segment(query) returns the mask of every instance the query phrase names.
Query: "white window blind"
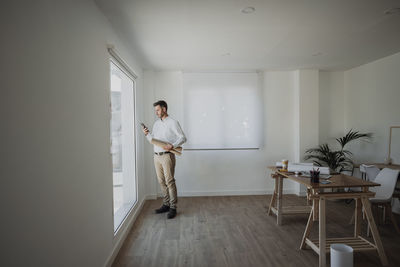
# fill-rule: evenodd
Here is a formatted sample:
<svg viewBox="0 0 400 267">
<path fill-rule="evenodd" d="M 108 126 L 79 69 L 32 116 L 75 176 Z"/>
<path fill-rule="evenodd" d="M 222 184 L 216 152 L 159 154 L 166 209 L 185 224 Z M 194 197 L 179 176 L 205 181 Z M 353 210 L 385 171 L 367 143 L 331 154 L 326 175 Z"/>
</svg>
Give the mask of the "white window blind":
<svg viewBox="0 0 400 267">
<path fill-rule="evenodd" d="M 184 100 L 184 126 L 188 141 L 184 149 L 252 149 L 260 147 L 262 126 L 261 95 L 258 84 L 258 77 L 257 73 L 184 73 L 183 78 Z"/>
</svg>

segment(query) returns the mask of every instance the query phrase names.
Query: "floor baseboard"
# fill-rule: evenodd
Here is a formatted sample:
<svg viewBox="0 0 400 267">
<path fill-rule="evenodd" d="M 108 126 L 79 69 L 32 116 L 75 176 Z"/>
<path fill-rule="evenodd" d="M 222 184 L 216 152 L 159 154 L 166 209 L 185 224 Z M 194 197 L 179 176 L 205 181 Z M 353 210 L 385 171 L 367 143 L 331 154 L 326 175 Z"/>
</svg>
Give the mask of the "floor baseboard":
<svg viewBox="0 0 400 267">
<path fill-rule="evenodd" d="M 225 191 L 188 191 L 178 192 L 178 197 L 187 197 L 206 196 L 231 196 L 252 195 L 268 195 L 273 194 L 273 190 L 227 190 Z M 296 190 L 292 189 L 284 189 L 282 194 L 297 194 Z M 162 193 L 161 195 L 160 191 L 157 195 L 158 197 L 162 197 Z"/>
</svg>

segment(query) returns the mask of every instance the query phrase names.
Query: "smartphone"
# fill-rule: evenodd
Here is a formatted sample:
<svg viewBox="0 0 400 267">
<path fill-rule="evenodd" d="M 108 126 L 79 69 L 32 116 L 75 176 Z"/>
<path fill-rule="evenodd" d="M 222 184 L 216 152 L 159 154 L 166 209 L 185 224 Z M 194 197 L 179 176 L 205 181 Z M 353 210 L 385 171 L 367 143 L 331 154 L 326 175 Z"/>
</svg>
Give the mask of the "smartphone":
<svg viewBox="0 0 400 267">
<path fill-rule="evenodd" d="M 140 123 L 140 125 L 141 125 L 143 129 L 148 129 L 145 125 L 144 123 Z"/>
<path fill-rule="evenodd" d="M 331 182 L 332 181 L 328 181 L 324 180 L 326 181 L 320 181 L 321 184 L 330 184 Z"/>
</svg>

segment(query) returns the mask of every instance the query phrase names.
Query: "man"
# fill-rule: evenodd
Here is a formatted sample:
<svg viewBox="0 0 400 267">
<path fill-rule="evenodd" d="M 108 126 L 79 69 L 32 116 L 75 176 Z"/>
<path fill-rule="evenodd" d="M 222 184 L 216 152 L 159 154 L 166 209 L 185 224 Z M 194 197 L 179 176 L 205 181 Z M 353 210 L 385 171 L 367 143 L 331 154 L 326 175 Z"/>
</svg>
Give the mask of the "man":
<svg viewBox="0 0 400 267">
<path fill-rule="evenodd" d="M 180 126 L 179 122 L 168 116 L 167 110 L 168 108 L 166 101 L 161 100 L 154 103 L 155 113 L 159 119 L 154 122 L 152 134 L 147 128 L 142 128 L 149 142 L 154 138 L 168 143 L 162 148 L 158 146 L 154 145 L 154 163 L 157 175 L 158 181 L 161 187 L 164 196 L 163 200 L 163 204 L 160 208 L 155 210 L 156 213 L 161 213 L 168 212 L 167 218 L 171 219 L 175 217 L 177 213 L 177 191 L 174 177 L 175 169 L 175 155 L 169 151 L 173 148 L 179 147 L 186 142 L 186 138 Z"/>
</svg>

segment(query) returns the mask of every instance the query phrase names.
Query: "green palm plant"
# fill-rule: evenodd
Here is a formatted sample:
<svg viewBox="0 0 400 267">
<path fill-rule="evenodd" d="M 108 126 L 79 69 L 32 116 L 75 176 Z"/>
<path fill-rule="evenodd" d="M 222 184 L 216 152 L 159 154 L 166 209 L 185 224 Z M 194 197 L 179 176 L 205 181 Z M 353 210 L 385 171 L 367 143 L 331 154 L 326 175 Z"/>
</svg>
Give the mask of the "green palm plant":
<svg viewBox="0 0 400 267">
<path fill-rule="evenodd" d="M 349 150 L 345 149 L 346 145 L 355 140 L 362 140 L 367 141 L 372 138 L 372 133 L 361 133 L 352 129 L 344 136 L 336 139 L 341 149 L 335 151 L 330 148 L 328 144 L 322 144 L 315 148 L 309 149 L 304 153 L 306 153 L 305 160 L 312 160 L 318 166 L 328 166 L 331 170 L 339 172 L 346 171 L 350 171 L 352 168 L 353 162 L 351 158 L 353 154 Z"/>
</svg>

